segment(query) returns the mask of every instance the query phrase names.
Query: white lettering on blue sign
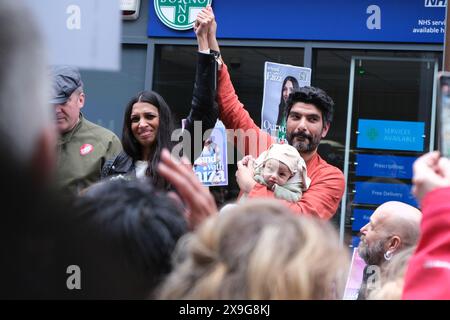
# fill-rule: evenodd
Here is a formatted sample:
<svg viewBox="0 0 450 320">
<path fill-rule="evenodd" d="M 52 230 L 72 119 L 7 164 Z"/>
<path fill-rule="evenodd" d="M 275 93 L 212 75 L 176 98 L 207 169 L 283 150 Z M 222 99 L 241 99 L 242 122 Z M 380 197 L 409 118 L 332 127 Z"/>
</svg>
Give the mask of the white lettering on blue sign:
<svg viewBox="0 0 450 320">
<path fill-rule="evenodd" d="M 425 7 L 446 7 L 447 3 L 447 0 L 425 0 Z"/>
<path fill-rule="evenodd" d="M 366 25 L 369 30 L 380 30 L 381 28 L 381 10 L 379 6 L 375 5 L 371 5 L 367 8 L 366 13 L 371 15 L 367 18 L 367 20 Z"/>
</svg>

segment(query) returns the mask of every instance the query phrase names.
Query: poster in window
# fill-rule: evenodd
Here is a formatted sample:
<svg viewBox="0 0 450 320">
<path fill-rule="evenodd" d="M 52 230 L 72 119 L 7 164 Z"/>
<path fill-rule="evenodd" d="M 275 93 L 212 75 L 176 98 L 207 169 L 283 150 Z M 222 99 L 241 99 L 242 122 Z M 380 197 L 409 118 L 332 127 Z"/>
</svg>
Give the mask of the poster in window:
<svg viewBox="0 0 450 320">
<path fill-rule="evenodd" d="M 218 120 L 209 138 L 205 140 L 203 149 L 201 154 L 194 162 L 193 168 L 195 173 L 204 186 L 223 186 L 228 185 L 227 158 L 227 143 L 225 127 L 221 121 Z"/>
<path fill-rule="evenodd" d="M 286 113 L 287 101 L 289 94 L 301 87 L 306 86 L 310 86 L 311 78 L 311 69 L 307 68 L 271 62 L 265 62 L 264 75 L 264 89 L 261 120 L 262 119 L 261 128 L 272 136 L 274 136 L 278 142 L 284 142 L 286 130 Z"/>
</svg>

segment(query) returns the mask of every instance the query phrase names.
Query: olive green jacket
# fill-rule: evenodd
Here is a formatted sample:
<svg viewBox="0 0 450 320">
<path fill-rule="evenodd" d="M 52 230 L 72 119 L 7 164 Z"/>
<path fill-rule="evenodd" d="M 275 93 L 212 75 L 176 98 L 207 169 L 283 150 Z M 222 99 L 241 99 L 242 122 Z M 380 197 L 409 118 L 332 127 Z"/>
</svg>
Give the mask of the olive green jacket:
<svg viewBox="0 0 450 320">
<path fill-rule="evenodd" d="M 64 134 L 58 139 L 58 154 L 57 179 L 59 186 L 75 194 L 92 184 L 100 180 L 101 169 L 106 160 L 114 157 L 122 151 L 121 143 L 118 137 L 112 132 L 85 119 L 80 112 L 80 120 L 76 126 L 71 131 Z"/>
</svg>

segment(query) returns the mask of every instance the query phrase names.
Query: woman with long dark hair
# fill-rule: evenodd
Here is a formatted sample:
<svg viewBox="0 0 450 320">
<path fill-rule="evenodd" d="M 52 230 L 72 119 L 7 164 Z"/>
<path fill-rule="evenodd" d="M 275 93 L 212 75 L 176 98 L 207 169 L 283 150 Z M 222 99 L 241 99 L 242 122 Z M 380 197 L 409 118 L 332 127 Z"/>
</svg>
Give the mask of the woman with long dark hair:
<svg viewBox="0 0 450 320">
<path fill-rule="evenodd" d="M 162 148 L 172 150 L 174 143 L 171 139 L 174 130 L 173 119 L 169 106 L 159 94 L 153 91 L 142 91 L 130 100 L 126 107 L 124 117 L 122 138 L 123 152 L 113 159 L 108 160 L 102 168 L 102 178 L 110 176 L 122 175 L 129 179 L 148 177 L 155 186 L 160 189 L 169 189 L 169 183 L 156 172 Z M 194 121 L 202 121 L 202 139 L 204 132 L 214 127 L 219 114 L 215 100 L 216 90 L 217 54 L 208 48 L 207 34 L 212 21 L 207 19 L 203 20 L 197 19 L 196 31 L 199 48 L 196 73 L 191 110 L 184 125 L 183 135 L 190 135 L 190 141 L 194 141 Z M 183 150 L 184 154 L 193 159 L 192 151 Z"/>
<path fill-rule="evenodd" d="M 163 148 L 172 149 L 173 144 L 171 140 L 171 135 L 174 129 L 171 112 L 165 100 L 157 93 L 153 91 L 142 91 L 130 100 L 126 107 L 124 117 L 122 137 L 122 143 L 124 151 L 120 154 L 112 161 L 108 161 L 104 167 L 102 177 L 120 174 L 130 174 L 132 178 L 136 177 L 141 178 L 145 176 L 149 177 L 154 185 L 160 188 L 164 188 L 168 186 L 159 175 L 156 174 L 156 168 L 159 162 L 159 157 L 160 153 Z"/>
<path fill-rule="evenodd" d="M 282 125 L 285 126 L 286 120 L 287 114 L 286 116 L 287 101 L 289 96 L 293 91 L 297 91 L 299 88 L 299 84 L 296 78 L 295 78 L 291 76 L 287 76 L 283 81 L 281 94 L 279 106 L 279 111 L 276 124 L 278 126 Z"/>
</svg>

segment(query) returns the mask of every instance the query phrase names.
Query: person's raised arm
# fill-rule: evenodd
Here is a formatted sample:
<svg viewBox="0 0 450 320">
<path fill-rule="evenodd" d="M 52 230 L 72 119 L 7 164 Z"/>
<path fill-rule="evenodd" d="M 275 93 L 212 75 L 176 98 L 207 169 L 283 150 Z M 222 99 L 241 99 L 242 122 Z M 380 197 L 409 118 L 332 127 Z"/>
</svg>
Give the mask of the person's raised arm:
<svg viewBox="0 0 450 320">
<path fill-rule="evenodd" d="M 431 152 L 418 158 L 413 165 L 413 191 L 422 208 L 421 234 L 417 248 L 409 262 L 405 278 L 402 299 L 450 299 L 450 244 L 450 160 L 446 158 L 440 158 L 439 152 Z"/>
<path fill-rule="evenodd" d="M 194 88 L 190 112 L 185 123 L 185 131 L 183 131 L 183 154 L 189 158 L 192 162 L 200 155 L 202 147 L 204 136 L 206 132 L 214 127 L 219 116 L 219 112 L 215 100 L 216 96 L 217 78 L 217 64 L 214 54 L 210 53 L 208 42 L 208 32 L 214 19 L 204 9 L 198 14 L 194 28 L 197 38 L 199 53 L 197 53 L 197 63 Z M 196 125 L 201 126 L 201 130 L 194 130 Z M 188 134 L 190 139 L 186 139 Z"/>
<path fill-rule="evenodd" d="M 211 6 L 209 4 L 206 8 L 206 9 L 212 19 L 212 22 L 208 31 L 208 38 L 209 48 L 219 53 L 220 54 L 220 48 L 216 37 L 217 27 L 217 23 Z M 220 55 L 219 57 L 219 70 L 221 69 L 220 68 L 223 63 L 222 57 Z"/>
<path fill-rule="evenodd" d="M 224 63 L 220 54 L 219 59 L 218 86 L 217 89 L 217 102 L 219 106 L 219 117 L 227 129 L 242 130 L 240 135 L 245 136 L 254 136 L 256 141 L 244 142 L 235 138 L 234 142 L 244 155 L 252 154 L 255 157 L 268 148 L 273 142 L 270 136 L 259 128 L 252 119 L 242 103 L 239 100 L 232 83 L 227 67 Z M 213 19 L 211 26 L 208 33 L 208 41 L 210 49 L 220 53 L 220 48 L 217 39 L 217 23 L 212 8 L 208 5 L 206 10 Z"/>
</svg>

